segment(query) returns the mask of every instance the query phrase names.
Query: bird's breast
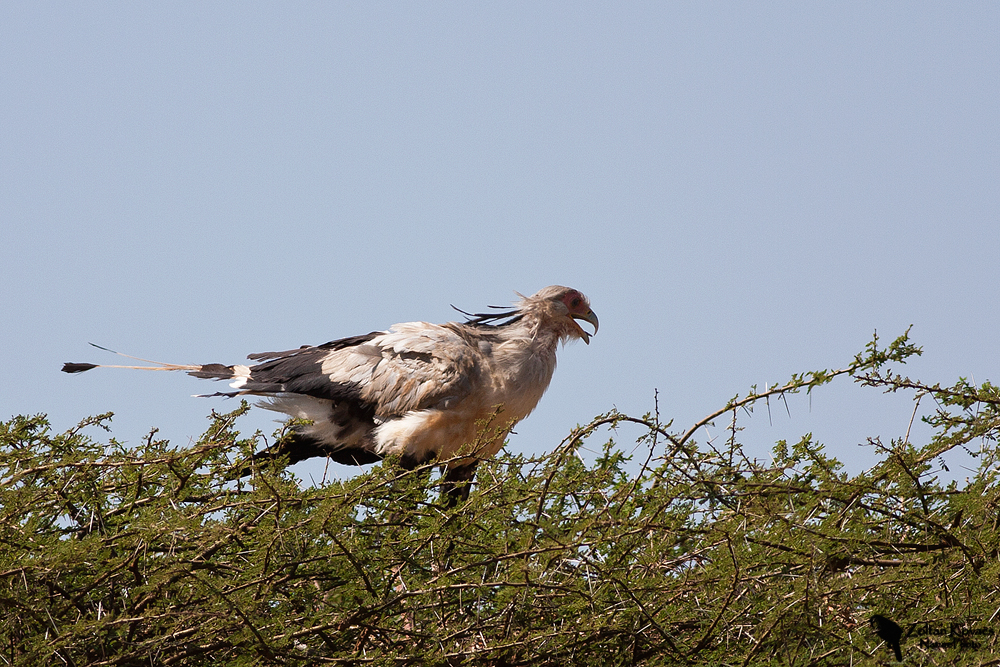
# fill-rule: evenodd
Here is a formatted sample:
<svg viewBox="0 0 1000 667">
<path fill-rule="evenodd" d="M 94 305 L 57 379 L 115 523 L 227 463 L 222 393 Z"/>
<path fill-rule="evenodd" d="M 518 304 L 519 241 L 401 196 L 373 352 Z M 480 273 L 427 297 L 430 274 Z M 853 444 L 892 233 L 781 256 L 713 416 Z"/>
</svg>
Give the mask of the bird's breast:
<svg viewBox="0 0 1000 667">
<path fill-rule="evenodd" d="M 499 350 L 491 375 L 494 394 L 491 405 L 503 405 L 505 414 L 517 420 L 523 419 L 532 412 L 546 390 L 552 378 L 556 364 L 554 346 L 542 345 L 535 341 L 515 341 L 516 345 L 506 344 L 504 349 Z"/>
</svg>

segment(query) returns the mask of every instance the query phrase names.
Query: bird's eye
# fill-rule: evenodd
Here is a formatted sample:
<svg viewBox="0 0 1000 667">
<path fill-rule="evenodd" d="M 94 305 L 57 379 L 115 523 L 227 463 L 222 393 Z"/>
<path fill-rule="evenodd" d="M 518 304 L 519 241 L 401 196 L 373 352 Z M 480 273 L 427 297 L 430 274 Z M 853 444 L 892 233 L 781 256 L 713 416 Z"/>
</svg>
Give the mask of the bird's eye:
<svg viewBox="0 0 1000 667">
<path fill-rule="evenodd" d="M 575 309 L 579 307 L 581 303 L 581 298 L 579 297 L 575 297 L 570 301 L 570 306 Z"/>
</svg>

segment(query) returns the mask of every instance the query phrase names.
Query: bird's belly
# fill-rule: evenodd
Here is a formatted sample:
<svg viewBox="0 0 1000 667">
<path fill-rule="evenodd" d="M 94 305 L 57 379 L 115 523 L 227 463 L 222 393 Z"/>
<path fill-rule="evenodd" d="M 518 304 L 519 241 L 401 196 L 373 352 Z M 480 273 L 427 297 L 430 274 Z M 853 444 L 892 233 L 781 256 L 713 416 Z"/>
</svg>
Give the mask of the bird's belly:
<svg viewBox="0 0 1000 667">
<path fill-rule="evenodd" d="M 500 411 L 484 410 L 480 411 L 432 410 L 413 411 L 403 417 L 381 424 L 376 431 L 376 447 L 379 454 L 386 455 L 407 456 L 419 461 L 435 458 L 442 460 L 461 454 L 472 454 L 483 457 L 493 456 L 502 446 L 504 439 L 512 426 L 511 420 Z"/>
</svg>

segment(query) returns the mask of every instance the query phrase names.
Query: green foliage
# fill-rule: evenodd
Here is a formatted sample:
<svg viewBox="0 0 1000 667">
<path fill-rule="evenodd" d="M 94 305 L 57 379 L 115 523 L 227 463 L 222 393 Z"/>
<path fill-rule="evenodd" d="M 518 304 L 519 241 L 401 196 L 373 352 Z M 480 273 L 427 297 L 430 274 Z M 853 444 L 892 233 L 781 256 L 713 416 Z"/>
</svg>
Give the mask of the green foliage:
<svg viewBox="0 0 1000 667">
<path fill-rule="evenodd" d="M 470 501 L 447 511 L 429 489 L 430 469 L 404 473 L 389 461 L 345 480 L 305 489 L 277 465 L 241 482 L 226 481 L 233 464 L 262 443 L 259 435 L 241 439 L 234 422 L 247 408 L 216 417 L 209 431 L 193 448 L 177 449 L 153 436 L 135 451 L 96 441 L 82 431 L 108 425 L 109 414 L 93 418 L 64 434 L 53 434 L 43 417 L 17 417 L 0 426 L 0 663 L 26 665 L 594 664 L 787 665 L 873 665 L 892 661 L 892 654 L 867 625 L 873 612 L 889 617 L 904 628 L 903 659 L 915 665 L 989 664 L 1000 648 L 993 628 L 1000 599 L 997 439 L 1000 397 L 993 385 L 926 386 L 886 370 L 919 351 L 903 336 L 883 350 L 876 340 L 845 369 L 796 375 L 788 384 L 739 397 L 686 431 L 675 431 L 654 413 L 637 418 L 611 412 L 576 430 L 551 453 L 535 459 L 511 455 L 481 463 Z M 928 419 L 937 432 L 927 445 L 873 440 L 884 458 L 869 470 L 852 476 L 811 437 L 777 444 L 768 464 L 746 459 L 738 441 L 740 412 L 769 397 L 818 388 L 844 374 L 865 385 L 933 397 L 939 407 Z M 576 455 L 585 439 L 628 424 L 638 425 L 644 460 L 638 473 L 611 441 L 592 465 Z M 978 455 L 981 466 L 965 487 L 938 482 L 931 463 L 958 446 Z M 728 414 L 732 425 L 725 445 L 699 445 L 692 439 L 700 425 Z"/>
</svg>

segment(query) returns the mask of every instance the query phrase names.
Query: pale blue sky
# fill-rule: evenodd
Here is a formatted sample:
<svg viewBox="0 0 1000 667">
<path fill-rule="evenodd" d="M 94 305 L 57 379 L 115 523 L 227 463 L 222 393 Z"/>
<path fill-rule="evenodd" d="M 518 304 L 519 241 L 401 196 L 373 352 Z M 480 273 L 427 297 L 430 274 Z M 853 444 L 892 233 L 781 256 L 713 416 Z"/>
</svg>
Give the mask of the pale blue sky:
<svg viewBox="0 0 1000 667">
<path fill-rule="evenodd" d="M 997 349 L 1000 234 L 1000 4 L 994 2 L 540 3 L 23 3 L 0 4 L 0 303 L 3 314 L 1 415 L 46 412 L 60 431 L 93 413 L 115 411 L 114 436 L 135 444 L 153 425 L 178 445 L 201 433 L 211 408 L 230 409 L 231 403 L 189 397 L 218 387 L 185 376 L 107 371 L 70 376 L 58 372 L 62 361 L 116 362 L 87 341 L 148 358 L 183 363 L 238 362 L 251 352 L 314 344 L 415 319 L 455 320 L 449 304 L 473 311 L 558 282 L 588 293 L 603 326 L 592 344 L 566 347 L 549 393 L 511 441 L 514 451 L 544 452 L 578 424 L 614 406 L 633 414 L 651 410 L 656 389 L 662 414 L 685 426 L 757 383 L 784 381 L 794 372 L 845 365 L 876 330 L 890 339 L 910 326 L 926 354 L 908 370 L 929 381 L 1000 379 Z M 844 384 L 805 398 L 755 414 L 746 437 L 765 453 L 770 442 L 812 431 L 844 460 L 865 463 L 864 436 L 902 437 L 911 413 L 907 401 Z M 258 410 L 242 427 L 272 429 L 273 414 Z"/>
</svg>

